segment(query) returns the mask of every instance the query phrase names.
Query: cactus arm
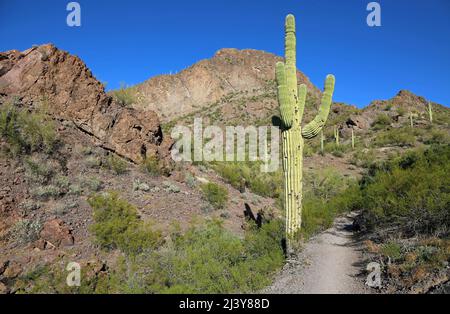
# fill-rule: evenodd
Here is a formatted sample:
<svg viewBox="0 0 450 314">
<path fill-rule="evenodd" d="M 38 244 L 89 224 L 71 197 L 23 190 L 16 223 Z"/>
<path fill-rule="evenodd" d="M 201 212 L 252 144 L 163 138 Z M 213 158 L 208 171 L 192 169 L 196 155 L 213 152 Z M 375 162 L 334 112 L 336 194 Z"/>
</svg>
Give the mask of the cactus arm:
<svg viewBox="0 0 450 314">
<path fill-rule="evenodd" d="M 297 101 L 299 113 L 298 116 L 301 120 L 302 118 L 304 113 L 306 100 L 307 94 L 307 88 L 305 84 L 301 84 L 298 88 L 298 103 Z"/>
<path fill-rule="evenodd" d="M 288 90 L 292 103 L 297 102 L 297 79 L 296 56 L 296 38 L 295 19 L 293 15 L 288 15 L 286 19 L 286 26 L 285 44 L 286 80 Z"/>
<path fill-rule="evenodd" d="M 279 61 L 276 65 L 276 77 L 278 89 L 278 98 L 280 109 L 281 119 L 283 123 L 284 128 L 289 129 L 292 127 L 293 121 L 294 108 L 290 100 L 290 99 L 287 87 L 286 75 L 285 64 Z"/>
<path fill-rule="evenodd" d="M 431 124 L 433 123 L 433 117 L 432 104 L 430 101 L 428 104 L 429 115 L 429 119 Z"/>
<path fill-rule="evenodd" d="M 335 77 L 332 75 L 328 75 L 326 79 L 324 92 L 322 96 L 322 100 L 318 115 L 302 130 L 302 136 L 306 139 L 311 139 L 317 136 L 324 126 L 328 118 L 330 111 L 335 84 Z"/>
</svg>

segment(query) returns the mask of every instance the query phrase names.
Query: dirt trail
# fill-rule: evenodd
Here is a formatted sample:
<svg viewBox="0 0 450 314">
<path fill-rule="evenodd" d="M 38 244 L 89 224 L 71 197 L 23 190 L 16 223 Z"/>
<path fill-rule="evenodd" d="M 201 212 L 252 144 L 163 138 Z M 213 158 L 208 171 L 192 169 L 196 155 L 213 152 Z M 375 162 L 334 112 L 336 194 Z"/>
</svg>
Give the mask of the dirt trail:
<svg viewBox="0 0 450 314">
<path fill-rule="evenodd" d="M 359 250 L 359 245 L 354 239 L 351 229 L 354 213 L 345 217 L 338 218 L 332 228 L 320 234 L 307 243 L 299 257 L 294 261 L 286 266 L 266 292 L 270 293 L 283 294 L 355 294 L 368 293 L 361 277 L 357 277 L 361 270 L 361 254 Z"/>
</svg>

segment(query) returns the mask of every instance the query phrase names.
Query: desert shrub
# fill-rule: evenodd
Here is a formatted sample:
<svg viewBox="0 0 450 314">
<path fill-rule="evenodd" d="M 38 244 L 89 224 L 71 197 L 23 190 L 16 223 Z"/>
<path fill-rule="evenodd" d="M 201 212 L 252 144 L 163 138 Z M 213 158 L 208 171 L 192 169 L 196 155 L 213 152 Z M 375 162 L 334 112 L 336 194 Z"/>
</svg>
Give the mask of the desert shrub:
<svg viewBox="0 0 450 314">
<path fill-rule="evenodd" d="M 246 187 L 250 189 L 255 194 L 266 197 L 277 198 L 281 195 L 283 186 L 282 185 L 282 173 L 279 171 L 268 173 L 261 172 L 261 163 L 255 162 L 218 162 L 212 164 L 212 168 L 225 180 L 236 189 L 241 190 Z"/>
<path fill-rule="evenodd" d="M 42 224 L 40 220 L 25 220 L 20 221 L 16 223 L 12 229 L 11 235 L 15 242 L 20 245 L 24 245 L 35 241 L 39 238 L 39 234 L 42 229 Z"/>
<path fill-rule="evenodd" d="M 414 135 L 409 129 L 405 128 L 401 128 L 399 129 L 395 129 L 389 130 L 379 133 L 375 139 L 374 144 L 379 147 L 388 146 L 414 146 L 416 140 Z"/>
<path fill-rule="evenodd" d="M 151 156 L 146 158 L 142 165 L 142 167 L 146 173 L 150 174 L 150 175 L 155 177 L 160 176 L 164 174 L 164 172 L 162 168 L 158 159 L 154 156 Z"/>
<path fill-rule="evenodd" d="M 405 116 L 406 112 L 406 110 L 402 107 L 398 107 L 397 112 L 399 116 Z"/>
<path fill-rule="evenodd" d="M 63 191 L 58 187 L 54 185 L 48 185 L 44 186 L 41 186 L 37 187 L 32 190 L 31 191 L 31 195 L 36 198 L 41 200 L 56 199 L 62 196 L 63 195 Z"/>
<path fill-rule="evenodd" d="M 432 129 L 425 133 L 426 138 L 424 139 L 424 143 L 429 145 L 438 144 L 449 144 L 450 142 L 450 136 L 448 132 L 444 130 Z"/>
<path fill-rule="evenodd" d="M 53 153 L 57 143 L 57 138 L 54 125 L 50 118 L 45 113 L 38 111 L 34 112 L 30 112 L 26 110 L 20 110 L 13 105 L 5 105 L 0 108 L 0 135 L 9 143 L 9 151 L 14 155 L 25 153 L 27 154 L 36 151 L 41 151 L 47 153 Z"/>
<path fill-rule="evenodd" d="M 358 150 L 354 152 L 350 160 L 350 161 L 353 165 L 365 168 L 367 168 L 371 165 L 376 161 L 376 155 L 373 149 L 366 149 L 364 150 Z"/>
<path fill-rule="evenodd" d="M 102 163 L 101 159 L 95 156 L 93 156 L 89 155 L 85 160 L 84 164 L 85 162 L 86 167 L 96 169 L 94 168 L 99 168 L 102 164 Z"/>
<path fill-rule="evenodd" d="M 116 261 L 108 262 L 109 270 L 101 276 L 89 277 L 90 270 L 83 267 L 81 287 L 68 287 L 65 283 L 67 274 L 64 270 L 66 263 L 55 263 L 45 266 L 40 266 L 20 277 L 17 284 L 20 292 L 33 293 L 194 293 L 241 293 L 258 291 L 270 283 L 275 272 L 283 266 L 284 260 L 282 241 L 284 233 L 283 222 L 274 219 L 259 228 L 252 224 L 248 225 L 244 239 L 226 230 L 219 221 L 196 222 L 183 234 L 176 228 L 168 236 L 166 242 L 151 243 L 147 245 L 138 245 L 138 255 L 135 249 L 118 257 Z M 109 206 L 102 205 L 94 207 L 104 208 Z M 134 217 L 128 225 L 133 225 Z M 129 230 L 125 225 L 121 230 Z M 141 248 L 150 246 L 150 250 Z M 122 208 L 128 205 L 117 206 Z M 135 241 L 133 236 L 130 241 Z"/>
<path fill-rule="evenodd" d="M 197 179 L 190 173 L 187 173 L 186 175 L 185 182 L 188 187 L 192 189 L 196 187 L 197 183 Z"/>
<path fill-rule="evenodd" d="M 70 187 L 70 181 L 69 177 L 60 175 L 59 175 L 55 177 L 53 181 L 56 186 L 62 189 L 66 189 L 67 191 Z"/>
<path fill-rule="evenodd" d="M 251 227 L 243 240 L 223 228 L 222 224 L 216 221 L 212 221 L 202 225 L 194 225 L 184 234 L 172 233 L 170 245 L 154 253 L 155 257 L 151 259 L 147 259 L 148 267 L 154 270 L 154 274 L 147 279 L 146 283 L 154 292 L 171 293 L 238 293 L 256 291 L 270 283 L 273 273 L 283 265 L 284 257 L 282 248 L 283 224 L 279 221 L 273 221 L 264 225 L 259 229 L 255 226 Z"/>
<path fill-rule="evenodd" d="M 343 144 L 338 145 L 334 142 L 330 142 L 326 143 L 324 148 L 325 150 L 325 152 L 329 152 L 334 156 L 340 158 L 342 158 L 346 152 L 347 153 L 351 148 L 351 146 Z"/>
<path fill-rule="evenodd" d="M 215 183 L 207 183 L 202 185 L 201 186 L 201 190 L 203 194 L 204 199 L 210 203 L 216 209 L 220 209 L 224 208 L 228 200 L 228 193 L 227 189 Z"/>
<path fill-rule="evenodd" d="M 371 170 L 364 179 L 362 194 L 363 199 L 362 208 L 368 220 L 368 227 L 387 224 L 396 225 L 406 234 L 448 234 L 450 224 L 450 178 L 448 174 L 450 170 L 450 146 L 434 146 L 425 151 L 414 151 Z"/>
<path fill-rule="evenodd" d="M 403 256 L 402 251 L 402 247 L 397 243 L 393 241 L 389 241 L 391 242 L 386 243 L 381 246 L 381 252 L 384 256 L 388 257 L 393 261 L 395 261 L 400 260 Z"/>
<path fill-rule="evenodd" d="M 53 178 L 54 172 L 52 168 L 43 160 L 32 158 L 26 158 L 24 163 L 26 171 L 26 176 L 33 182 L 42 184 L 46 184 Z"/>
<path fill-rule="evenodd" d="M 142 182 L 138 179 L 136 179 L 133 183 L 133 190 L 135 191 L 139 191 L 146 192 L 150 191 L 151 188 L 150 187 L 147 183 L 143 182 Z"/>
<path fill-rule="evenodd" d="M 110 155 L 107 159 L 107 164 L 108 168 L 118 175 L 120 175 L 126 173 L 127 169 L 127 162 L 121 158 L 115 155 Z"/>
<path fill-rule="evenodd" d="M 361 201 L 359 187 L 355 181 L 345 178 L 331 168 L 320 171 L 305 174 L 304 194 L 302 216 L 302 229 L 301 234 L 307 238 L 319 232 L 327 229 L 331 227 L 336 217 L 340 214 L 353 211 L 359 209 L 359 205 Z"/>
<path fill-rule="evenodd" d="M 105 194 L 92 196 L 88 201 L 93 210 L 93 214 L 94 222 L 90 229 L 94 235 L 97 243 L 103 248 L 110 250 L 113 249 L 119 249 L 128 254 L 137 254 L 147 249 L 155 248 L 161 241 L 161 236 L 160 232 L 152 230 L 150 226 L 142 221 L 139 217 L 136 208 L 124 200 L 120 199 L 117 193 L 105 193 Z"/>
<path fill-rule="evenodd" d="M 392 121 L 392 118 L 386 114 L 379 114 L 376 118 L 374 122 L 372 124 L 372 128 L 376 130 L 378 130 L 386 128 L 386 127 L 391 125 Z"/>
<path fill-rule="evenodd" d="M 83 181 L 83 185 L 87 187 L 90 191 L 95 192 L 99 191 L 102 188 L 103 182 L 99 179 L 95 177 L 91 177 L 87 178 L 84 178 Z"/>
<path fill-rule="evenodd" d="M 172 183 L 168 181 L 164 181 L 163 184 L 163 186 L 167 192 L 174 193 L 180 193 L 181 191 L 180 187 L 175 184 Z"/>
<path fill-rule="evenodd" d="M 119 89 L 112 92 L 113 98 L 117 101 L 120 106 L 126 107 L 130 106 L 136 103 L 137 101 L 136 92 L 135 88 L 131 87 L 129 87 L 125 84 L 121 84 L 121 86 Z"/>
</svg>

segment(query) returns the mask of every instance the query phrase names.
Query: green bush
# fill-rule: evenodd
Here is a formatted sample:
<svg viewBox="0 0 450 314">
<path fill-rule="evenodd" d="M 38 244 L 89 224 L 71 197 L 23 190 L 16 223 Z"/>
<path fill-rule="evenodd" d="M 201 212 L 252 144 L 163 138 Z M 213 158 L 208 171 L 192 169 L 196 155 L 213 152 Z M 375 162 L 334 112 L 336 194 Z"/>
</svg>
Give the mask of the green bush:
<svg viewBox="0 0 450 314">
<path fill-rule="evenodd" d="M 203 194 L 204 199 L 208 201 L 215 209 L 220 209 L 224 208 L 228 200 L 228 193 L 227 189 L 217 184 L 213 183 L 208 183 L 201 185 L 201 190 Z"/>
<path fill-rule="evenodd" d="M 140 253 L 147 249 L 151 249 L 157 247 L 161 242 L 161 232 L 153 231 L 149 225 L 144 223 L 139 217 L 136 208 L 127 202 L 119 198 L 118 193 L 105 193 L 105 194 L 92 196 L 88 201 L 93 210 L 93 214 L 94 222 L 90 229 L 94 235 L 97 243 L 103 248 L 108 249 L 119 249 L 124 252 L 131 255 Z"/>
<path fill-rule="evenodd" d="M 236 189 L 241 190 L 246 187 L 250 189 L 255 194 L 266 197 L 277 198 L 282 194 L 282 172 L 280 171 L 269 173 L 260 172 L 261 163 L 255 162 L 217 162 L 211 164 L 212 168 L 225 180 Z"/>
<path fill-rule="evenodd" d="M 20 245 L 24 245 L 35 241 L 39 238 L 39 234 L 42 228 L 42 224 L 40 220 L 21 220 L 16 223 L 12 229 L 11 234 L 16 243 Z"/>
<path fill-rule="evenodd" d="M 154 177 L 157 177 L 162 175 L 165 174 L 164 171 L 161 166 L 159 161 L 155 156 L 151 156 L 151 157 L 146 158 L 142 165 L 144 171 Z"/>
<path fill-rule="evenodd" d="M 151 291 L 159 293 L 241 293 L 257 291 L 270 283 L 274 272 L 283 265 L 284 257 L 282 248 L 283 224 L 279 221 L 273 221 L 264 225 L 259 229 L 254 226 L 248 230 L 243 240 L 227 231 L 223 227 L 220 222 L 215 221 L 191 227 L 185 234 L 172 234 L 170 244 L 160 250 L 156 251 L 153 258 L 144 260 L 143 264 L 148 263 L 144 269 L 153 269 L 153 274 L 147 277 L 145 283 L 147 287 L 151 287 Z"/>
<path fill-rule="evenodd" d="M 432 234 L 437 233 L 446 235 L 449 231 L 450 221 L 450 182 L 450 146 L 434 146 L 425 151 L 414 151 L 372 169 L 363 180 L 362 201 L 362 208 L 367 219 L 369 227 L 373 228 L 378 225 L 392 224 L 397 226 L 407 234 Z"/>
<path fill-rule="evenodd" d="M 361 196 L 359 187 L 353 180 L 347 179 L 342 176 L 331 168 L 311 173 L 305 173 L 304 178 L 305 182 L 302 217 L 302 229 L 301 234 L 307 238 L 331 227 L 336 217 L 340 214 L 353 211 L 359 209 L 359 205 L 361 201 Z"/>
<path fill-rule="evenodd" d="M 118 175 L 120 175 L 126 173 L 127 169 L 127 162 L 121 158 L 115 155 L 110 155 L 107 160 L 107 162 L 108 168 Z"/>
<path fill-rule="evenodd" d="M 38 199 L 45 200 L 52 199 L 56 199 L 60 197 L 64 194 L 62 190 L 58 187 L 54 185 L 48 185 L 44 186 L 41 186 L 37 187 L 31 191 L 32 196 Z"/>
<path fill-rule="evenodd" d="M 120 106 L 126 107 L 130 106 L 136 103 L 137 101 L 137 92 L 135 88 L 126 86 L 126 84 L 121 84 L 121 88 L 112 92 L 113 98 L 117 101 Z"/>
<path fill-rule="evenodd" d="M 375 138 L 374 144 L 379 147 L 388 146 L 414 146 L 416 139 L 413 132 L 411 132 L 411 129 L 405 128 L 401 128 L 399 129 L 394 129 L 382 132 Z"/>
<path fill-rule="evenodd" d="M 38 159 L 31 158 L 27 158 L 25 161 L 26 174 L 29 179 L 33 182 L 42 184 L 46 184 L 53 178 L 54 172 L 52 168 L 48 165 L 46 161 Z"/>
<path fill-rule="evenodd" d="M 89 190 L 93 192 L 97 192 L 102 189 L 103 182 L 99 179 L 95 177 L 91 177 L 83 179 L 83 185 L 85 185 Z"/>
<path fill-rule="evenodd" d="M 372 128 L 376 130 L 378 130 L 386 128 L 386 127 L 391 125 L 392 121 L 392 118 L 386 114 L 379 114 L 376 118 L 374 122 L 372 124 Z"/>
<path fill-rule="evenodd" d="M 18 155 L 24 153 L 28 154 L 34 151 L 42 151 L 49 154 L 53 152 L 57 143 L 57 138 L 53 121 L 44 113 L 38 111 L 34 112 L 30 112 L 26 110 L 20 110 L 13 105 L 5 105 L 0 108 L 0 135 L 6 140 L 9 145 L 9 152 L 14 155 Z"/>
<path fill-rule="evenodd" d="M 69 287 L 64 283 L 67 273 L 63 270 L 67 263 L 53 263 L 47 266 L 40 266 L 18 279 L 19 292 L 32 293 L 155 293 L 192 293 L 196 294 L 221 293 L 246 293 L 259 291 L 270 283 L 276 271 L 280 269 L 284 263 L 282 240 L 284 233 L 283 222 L 274 219 L 258 229 L 254 224 L 250 224 L 243 239 L 229 232 L 217 221 L 198 222 L 182 233 L 176 228 L 168 235 L 167 241 L 142 245 L 141 242 L 130 250 L 131 254 L 120 255 L 117 260 L 108 262 L 108 272 L 94 277 L 87 275 L 92 271 L 83 267 L 81 287 Z M 98 199 L 94 208 L 115 208 L 113 216 L 116 217 L 118 207 L 128 224 L 114 231 L 127 230 L 137 222 L 133 210 L 123 210 L 130 205 L 124 204 L 117 204 L 117 200 L 108 205 Z M 105 222 L 111 220 L 105 217 L 99 221 Z M 107 235 L 108 243 L 115 242 Z M 133 235 L 128 242 L 135 242 Z M 147 234 L 145 239 L 153 236 Z M 118 220 L 114 225 L 121 224 Z"/>
</svg>

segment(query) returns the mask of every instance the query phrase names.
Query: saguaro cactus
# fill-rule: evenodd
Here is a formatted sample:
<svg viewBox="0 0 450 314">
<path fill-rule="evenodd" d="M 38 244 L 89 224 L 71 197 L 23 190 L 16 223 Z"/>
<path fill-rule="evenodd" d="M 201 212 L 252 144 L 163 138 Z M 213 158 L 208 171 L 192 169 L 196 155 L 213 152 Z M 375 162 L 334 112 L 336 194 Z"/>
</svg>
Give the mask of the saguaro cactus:
<svg viewBox="0 0 450 314">
<path fill-rule="evenodd" d="M 340 139 L 339 134 L 339 130 L 335 125 L 334 130 L 334 134 L 337 147 L 338 146 L 340 146 Z"/>
<path fill-rule="evenodd" d="M 352 148 L 354 151 L 355 147 L 355 136 L 353 127 L 351 131 L 352 139 Z"/>
<path fill-rule="evenodd" d="M 428 102 L 428 106 L 429 116 L 430 123 L 433 123 L 433 118 L 432 103 L 430 102 Z"/>
<path fill-rule="evenodd" d="M 325 138 L 324 133 L 322 128 L 321 133 L 321 154 L 324 155 L 324 146 Z"/>
<path fill-rule="evenodd" d="M 310 139 L 316 137 L 325 125 L 329 114 L 332 101 L 332 96 L 334 91 L 335 79 L 333 75 L 327 75 L 321 106 L 318 115 L 309 124 L 302 128 L 302 121 L 307 93 L 307 89 L 305 83 L 297 87 L 296 48 L 296 32 L 295 19 L 293 15 L 288 15 L 286 19 L 285 40 L 285 63 L 281 62 L 277 63 L 276 68 L 276 76 L 278 88 L 278 98 L 280 109 L 282 124 L 282 147 L 284 182 L 284 206 L 286 213 L 286 233 L 288 248 L 290 251 L 290 241 L 301 228 L 302 198 L 303 153 L 304 139 Z"/>
<path fill-rule="evenodd" d="M 413 114 L 414 113 L 410 112 L 410 127 L 413 128 L 414 128 L 414 125 Z"/>
</svg>

